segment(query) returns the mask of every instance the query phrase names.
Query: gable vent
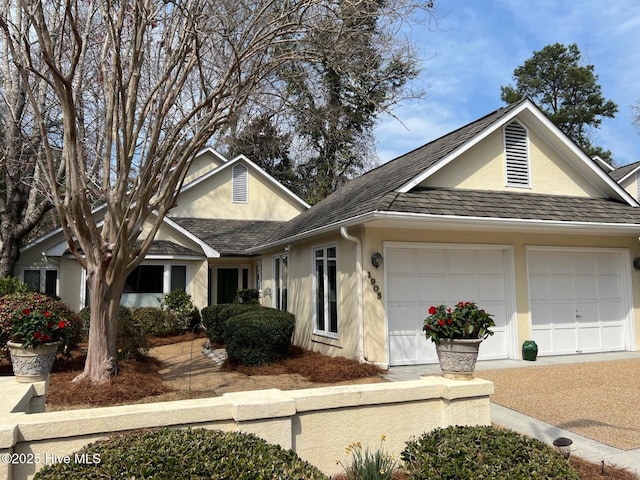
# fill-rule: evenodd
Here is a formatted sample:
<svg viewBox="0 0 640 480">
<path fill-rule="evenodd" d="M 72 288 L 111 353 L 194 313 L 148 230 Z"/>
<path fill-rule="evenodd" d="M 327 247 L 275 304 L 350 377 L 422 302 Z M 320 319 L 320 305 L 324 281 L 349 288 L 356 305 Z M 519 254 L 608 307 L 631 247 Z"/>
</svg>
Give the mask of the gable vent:
<svg viewBox="0 0 640 480">
<path fill-rule="evenodd" d="M 504 127 L 506 166 L 506 180 L 507 186 L 529 187 L 530 183 L 529 170 L 529 162 L 527 138 L 527 130 L 517 122 L 513 122 Z"/>
<path fill-rule="evenodd" d="M 248 174 L 247 167 L 243 164 L 238 164 L 233 166 L 232 173 L 232 201 L 236 203 L 248 203 Z"/>
</svg>

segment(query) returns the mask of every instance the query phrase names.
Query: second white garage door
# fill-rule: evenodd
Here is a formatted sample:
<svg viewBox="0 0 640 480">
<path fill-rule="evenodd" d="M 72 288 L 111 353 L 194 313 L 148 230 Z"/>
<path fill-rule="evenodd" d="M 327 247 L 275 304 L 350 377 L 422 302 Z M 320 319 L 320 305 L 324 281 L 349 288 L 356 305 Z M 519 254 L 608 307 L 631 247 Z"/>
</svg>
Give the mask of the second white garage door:
<svg viewBox="0 0 640 480">
<path fill-rule="evenodd" d="M 432 342 L 427 340 L 421 328 L 429 306 L 443 304 L 454 306 L 458 301 L 473 301 L 493 315 L 496 323 L 495 335 L 483 342 L 480 351 L 480 359 L 507 358 L 507 325 L 514 309 L 512 300 L 512 281 L 510 271 L 511 250 L 505 247 L 441 246 L 426 244 L 406 244 L 395 243 L 386 245 L 385 252 L 389 359 L 391 365 L 403 365 L 435 363 L 437 358 Z"/>
<path fill-rule="evenodd" d="M 540 355 L 569 354 L 625 350 L 625 331 L 630 313 L 630 303 L 629 273 L 624 262 L 628 262 L 629 255 L 621 251 L 604 249 L 585 250 L 545 249 L 529 248 L 527 254 L 532 330 L 532 337 L 538 345 Z"/>
</svg>

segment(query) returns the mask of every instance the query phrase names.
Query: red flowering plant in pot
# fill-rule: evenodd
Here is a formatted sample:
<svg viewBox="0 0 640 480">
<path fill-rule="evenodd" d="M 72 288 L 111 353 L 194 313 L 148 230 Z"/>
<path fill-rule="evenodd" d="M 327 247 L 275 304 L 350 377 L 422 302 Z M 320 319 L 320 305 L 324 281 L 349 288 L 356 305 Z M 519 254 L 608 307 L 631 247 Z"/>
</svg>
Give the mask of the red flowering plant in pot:
<svg viewBox="0 0 640 480">
<path fill-rule="evenodd" d="M 453 309 L 444 305 L 429 307 L 429 315 L 424 321 L 423 329 L 427 337 L 435 343 L 437 354 L 441 369 L 445 378 L 460 380 L 470 380 L 473 376 L 480 343 L 494 332 L 489 329 L 495 325 L 492 316 L 480 308 L 474 303 L 460 301 Z"/>
<path fill-rule="evenodd" d="M 431 339 L 436 345 L 440 344 L 441 339 L 485 339 L 489 336 L 495 333 L 489 329 L 495 325 L 492 315 L 479 308 L 474 302 L 466 302 L 460 301 L 453 308 L 443 305 L 435 306 L 431 306 L 428 311 L 429 315 L 424 321 L 423 329 L 427 338 Z"/>
<path fill-rule="evenodd" d="M 34 309 L 26 307 L 15 310 L 12 316 L 12 321 L 11 338 L 13 342 L 21 344 L 23 348 L 36 348 L 43 344 L 56 343 L 63 342 L 69 331 L 70 322 L 59 317 L 56 313 L 46 309 Z"/>
</svg>

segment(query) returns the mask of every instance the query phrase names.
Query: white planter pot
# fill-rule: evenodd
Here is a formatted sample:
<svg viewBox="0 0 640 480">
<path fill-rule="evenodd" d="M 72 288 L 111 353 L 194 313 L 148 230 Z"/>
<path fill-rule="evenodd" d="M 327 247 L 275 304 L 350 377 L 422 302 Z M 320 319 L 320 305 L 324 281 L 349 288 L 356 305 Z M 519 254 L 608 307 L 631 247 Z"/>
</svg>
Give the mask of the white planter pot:
<svg viewBox="0 0 640 480">
<path fill-rule="evenodd" d="M 57 350 L 60 342 L 41 344 L 35 348 L 25 348 L 19 343 L 8 341 L 7 346 L 9 347 L 14 375 L 17 381 L 23 383 L 29 383 L 43 381 L 47 379 L 56 356 Z"/>
<path fill-rule="evenodd" d="M 472 379 L 478 354 L 480 343 L 484 340 L 480 339 L 441 339 L 439 344 L 436 348 L 441 369 L 445 378 L 464 380 Z"/>
</svg>

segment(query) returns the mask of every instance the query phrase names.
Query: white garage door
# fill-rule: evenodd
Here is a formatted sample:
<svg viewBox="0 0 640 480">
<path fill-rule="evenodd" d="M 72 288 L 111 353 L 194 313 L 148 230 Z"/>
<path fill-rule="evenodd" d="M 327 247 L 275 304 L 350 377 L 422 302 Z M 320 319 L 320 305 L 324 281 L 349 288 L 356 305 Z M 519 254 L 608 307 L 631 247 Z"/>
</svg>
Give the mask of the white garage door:
<svg viewBox="0 0 640 480">
<path fill-rule="evenodd" d="M 513 309 L 507 300 L 510 283 L 505 280 L 509 276 L 507 270 L 507 255 L 509 251 L 503 248 L 451 247 L 395 243 L 385 248 L 385 264 L 389 351 L 390 365 L 406 365 L 432 363 L 438 362 L 435 349 L 431 341 L 426 339 L 422 328 L 429 306 L 443 304 L 452 306 L 461 301 L 473 301 L 488 312 L 494 315 L 496 333 L 481 344 L 479 359 L 507 358 L 507 321 Z"/>
<path fill-rule="evenodd" d="M 622 253 L 618 251 L 604 250 L 578 251 L 529 249 L 527 253 L 532 329 L 532 337 L 537 343 L 540 355 L 569 354 L 625 350 L 625 324 L 629 309 L 626 305 L 625 293 L 628 289 L 629 279 L 623 274 Z"/>
</svg>

